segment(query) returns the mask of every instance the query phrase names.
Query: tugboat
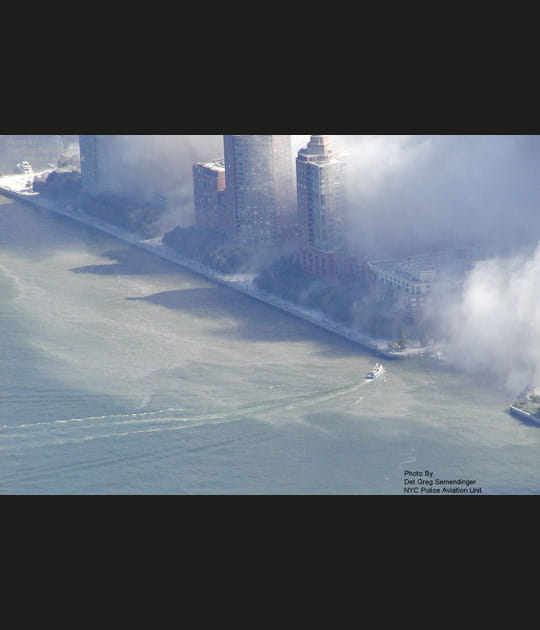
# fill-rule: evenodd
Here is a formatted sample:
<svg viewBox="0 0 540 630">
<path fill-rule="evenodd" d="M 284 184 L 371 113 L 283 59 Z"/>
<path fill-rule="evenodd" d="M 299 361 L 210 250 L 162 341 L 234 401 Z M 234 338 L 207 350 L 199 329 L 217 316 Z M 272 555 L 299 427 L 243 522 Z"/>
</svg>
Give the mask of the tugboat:
<svg viewBox="0 0 540 630">
<path fill-rule="evenodd" d="M 365 376 L 365 380 L 368 381 L 374 380 L 376 379 L 383 374 L 385 370 L 384 369 L 383 365 L 379 363 L 376 363 L 372 370 Z"/>
</svg>

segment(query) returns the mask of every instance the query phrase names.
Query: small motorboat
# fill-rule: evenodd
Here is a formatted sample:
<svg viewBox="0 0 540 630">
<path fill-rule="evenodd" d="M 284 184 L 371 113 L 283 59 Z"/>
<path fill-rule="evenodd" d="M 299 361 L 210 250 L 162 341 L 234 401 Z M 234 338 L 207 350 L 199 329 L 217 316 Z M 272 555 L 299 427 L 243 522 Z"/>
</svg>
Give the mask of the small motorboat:
<svg viewBox="0 0 540 630">
<path fill-rule="evenodd" d="M 375 365 L 369 373 L 365 376 L 365 380 L 374 380 L 376 379 L 384 373 L 384 368 L 382 364 L 378 363 L 375 364 Z"/>
</svg>

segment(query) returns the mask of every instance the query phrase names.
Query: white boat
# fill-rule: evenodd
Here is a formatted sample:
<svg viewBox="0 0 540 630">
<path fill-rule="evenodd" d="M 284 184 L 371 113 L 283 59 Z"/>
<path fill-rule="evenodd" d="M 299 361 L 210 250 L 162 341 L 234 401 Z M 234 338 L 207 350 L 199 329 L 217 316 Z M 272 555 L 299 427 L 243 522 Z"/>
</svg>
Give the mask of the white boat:
<svg viewBox="0 0 540 630">
<path fill-rule="evenodd" d="M 374 380 L 376 379 L 383 374 L 385 370 L 384 369 L 383 365 L 377 362 L 370 372 L 366 375 L 365 380 Z"/>
</svg>

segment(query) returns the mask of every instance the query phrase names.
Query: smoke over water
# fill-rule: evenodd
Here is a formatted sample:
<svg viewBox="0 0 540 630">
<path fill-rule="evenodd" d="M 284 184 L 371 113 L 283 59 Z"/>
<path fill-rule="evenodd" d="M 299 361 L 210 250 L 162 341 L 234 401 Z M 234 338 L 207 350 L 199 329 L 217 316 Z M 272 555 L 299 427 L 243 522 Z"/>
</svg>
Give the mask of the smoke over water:
<svg viewBox="0 0 540 630">
<path fill-rule="evenodd" d="M 330 135 L 334 145 L 343 149 L 347 163 L 350 235 L 351 245 L 370 261 L 413 255 L 452 246 L 463 247 L 474 246 L 479 261 L 466 278 L 462 298 L 450 303 L 439 303 L 437 314 L 441 329 L 452 344 L 452 357 L 467 369 L 488 372 L 496 376 L 514 392 L 530 382 L 540 386 L 540 248 L 540 136 L 482 136 Z M 148 191 L 159 191 L 168 197 L 171 224 L 188 225 L 193 222 L 192 163 L 223 157 L 223 138 L 217 135 L 188 136 L 120 136 L 124 148 L 122 163 L 110 166 L 117 169 L 117 185 Z M 293 159 L 300 148 L 306 145 L 310 135 L 292 135 Z"/>
<path fill-rule="evenodd" d="M 440 322 L 446 333 L 450 344 L 450 358 L 468 371 L 485 373 L 493 376 L 516 395 L 526 386 L 540 387 L 540 244 L 531 257 L 519 256 L 508 258 L 494 258 L 478 262 L 466 279 L 461 300 L 440 309 Z"/>
</svg>

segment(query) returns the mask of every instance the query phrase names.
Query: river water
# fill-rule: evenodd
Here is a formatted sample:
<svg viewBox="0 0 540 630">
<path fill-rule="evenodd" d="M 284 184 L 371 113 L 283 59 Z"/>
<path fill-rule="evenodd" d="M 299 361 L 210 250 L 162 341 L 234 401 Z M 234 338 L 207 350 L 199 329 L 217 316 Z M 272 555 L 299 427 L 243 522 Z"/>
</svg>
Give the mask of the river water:
<svg viewBox="0 0 540 630">
<path fill-rule="evenodd" d="M 63 217 L 0 196 L 0 493 L 14 494 L 404 494 L 406 471 L 431 471 L 434 478 L 475 480 L 483 494 L 537 494 L 540 490 L 540 429 L 509 416 L 506 410 L 514 395 L 496 384 L 426 360 L 386 362 L 386 375 L 366 385 L 362 380 L 377 358 L 355 345 L 293 317 L 205 279 L 103 233 Z"/>
</svg>

